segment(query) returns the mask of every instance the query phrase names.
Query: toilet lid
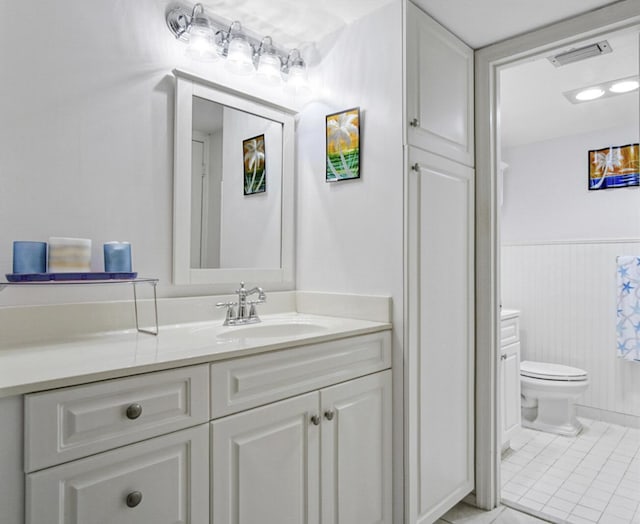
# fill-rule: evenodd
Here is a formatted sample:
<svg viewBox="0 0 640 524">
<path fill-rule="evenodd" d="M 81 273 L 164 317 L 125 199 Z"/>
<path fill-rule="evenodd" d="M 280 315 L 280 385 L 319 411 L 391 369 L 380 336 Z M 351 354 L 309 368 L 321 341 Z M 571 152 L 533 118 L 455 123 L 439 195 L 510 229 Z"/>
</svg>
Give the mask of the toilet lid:
<svg viewBox="0 0 640 524">
<path fill-rule="evenodd" d="M 522 361 L 520 368 L 520 374 L 527 377 L 551 380 L 556 380 L 575 381 L 586 380 L 587 376 L 587 372 L 581 369 L 564 365 L 531 361 Z"/>
</svg>

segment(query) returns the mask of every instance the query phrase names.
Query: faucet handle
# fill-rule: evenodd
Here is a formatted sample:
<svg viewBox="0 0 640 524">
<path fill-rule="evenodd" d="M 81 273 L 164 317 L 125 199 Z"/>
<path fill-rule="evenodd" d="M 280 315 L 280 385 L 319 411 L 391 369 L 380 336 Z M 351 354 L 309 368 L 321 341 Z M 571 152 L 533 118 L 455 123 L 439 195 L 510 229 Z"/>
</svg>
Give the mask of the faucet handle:
<svg viewBox="0 0 640 524">
<path fill-rule="evenodd" d="M 235 320 L 235 310 L 236 302 L 221 302 L 216 304 L 216 307 L 219 308 L 225 307 L 227 308 L 225 321 L 223 325 L 229 325 L 230 321 Z"/>
</svg>

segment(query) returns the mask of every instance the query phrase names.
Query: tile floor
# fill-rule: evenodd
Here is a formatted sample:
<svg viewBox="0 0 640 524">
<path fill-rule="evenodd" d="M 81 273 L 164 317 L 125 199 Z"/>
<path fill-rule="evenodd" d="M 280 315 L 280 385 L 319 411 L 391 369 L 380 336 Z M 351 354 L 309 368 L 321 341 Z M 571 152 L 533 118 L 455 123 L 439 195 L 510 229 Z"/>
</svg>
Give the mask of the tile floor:
<svg viewBox="0 0 640 524">
<path fill-rule="evenodd" d="M 504 506 L 501 506 L 491 511 L 484 511 L 463 503 L 459 503 L 439 520 L 435 524 L 540 524 L 545 524 L 545 521 L 539 519 Z"/>
<path fill-rule="evenodd" d="M 522 428 L 511 442 L 511 449 L 504 453 L 501 468 L 502 494 L 503 503 L 514 508 L 523 510 L 553 522 L 576 524 L 640 524 L 640 430 L 581 418 L 584 428 L 580 435 L 573 438 L 560 436 Z"/>
</svg>

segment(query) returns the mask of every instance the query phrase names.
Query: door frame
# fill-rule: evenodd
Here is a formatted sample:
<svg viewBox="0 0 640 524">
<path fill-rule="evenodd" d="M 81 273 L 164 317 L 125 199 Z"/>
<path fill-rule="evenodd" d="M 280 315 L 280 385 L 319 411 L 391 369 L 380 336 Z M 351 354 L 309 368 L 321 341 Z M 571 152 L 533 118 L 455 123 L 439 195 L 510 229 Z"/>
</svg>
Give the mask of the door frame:
<svg viewBox="0 0 640 524">
<path fill-rule="evenodd" d="M 637 0 L 622 0 L 615 3 L 540 29 L 478 50 L 475 55 L 476 195 L 476 451 L 476 479 L 475 504 L 482 509 L 493 509 L 500 503 L 500 433 L 498 413 L 498 363 L 500 290 L 499 229 L 497 176 L 500 146 L 498 133 L 499 111 L 498 75 L 501 68 L 519 61 L 548 53 L 562 46 L 640 24 Z"/>
</svg>

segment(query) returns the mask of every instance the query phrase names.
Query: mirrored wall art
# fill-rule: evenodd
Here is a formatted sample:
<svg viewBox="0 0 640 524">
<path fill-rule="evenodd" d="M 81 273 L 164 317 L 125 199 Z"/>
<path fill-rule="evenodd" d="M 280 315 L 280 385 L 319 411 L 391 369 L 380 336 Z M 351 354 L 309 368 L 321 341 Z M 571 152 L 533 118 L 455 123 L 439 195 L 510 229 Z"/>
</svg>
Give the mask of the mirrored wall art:
<svg viewBox="0 0 640 524">
<path fill-rule="evenodd" d="M 326 116 L 326 182 L 332 182 L 360 178 L 360 109 L 358 107 Z"/>
<path fill-rule="evenodd" d="M 262 134 L 243 141 L 243 155 L 244 177 L 244 195 L 249 195 L 258 193 L 262 193 L 266 191 L 266 169 L 265 146 L 265 136 Z"/>
</svg>

